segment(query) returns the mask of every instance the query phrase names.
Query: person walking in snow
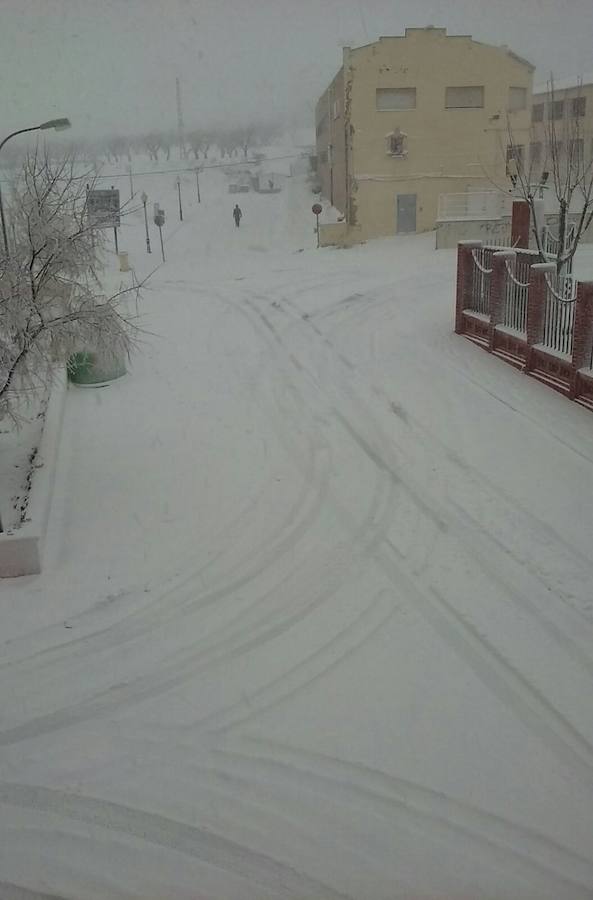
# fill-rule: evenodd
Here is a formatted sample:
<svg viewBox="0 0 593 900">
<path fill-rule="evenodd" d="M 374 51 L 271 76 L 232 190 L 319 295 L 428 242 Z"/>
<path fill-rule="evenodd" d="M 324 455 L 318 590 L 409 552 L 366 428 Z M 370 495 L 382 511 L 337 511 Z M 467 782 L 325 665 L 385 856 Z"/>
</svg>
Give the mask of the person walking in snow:
<svg viewBox="0 0 593 900">
<path fill-rule="evenodd" d="M 236 204 L 233 211 L 233 216 L 235 223 L 235 224 L 238 229 L 240 225 L 240 221 L 242 217 L 242 212 L 238 204 Z"/>
</svg>

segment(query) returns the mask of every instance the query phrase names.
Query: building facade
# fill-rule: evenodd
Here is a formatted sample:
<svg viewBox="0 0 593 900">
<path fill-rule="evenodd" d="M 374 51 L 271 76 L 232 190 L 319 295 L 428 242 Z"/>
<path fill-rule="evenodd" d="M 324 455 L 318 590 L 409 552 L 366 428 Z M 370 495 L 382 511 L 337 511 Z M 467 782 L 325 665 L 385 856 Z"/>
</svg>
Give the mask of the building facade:
<svg viewBox="0 0 593 900">
<path fill-rule="evenodd" d="M 550 171 L 553 164 L 550 134 L 552 127 L 555 135 L 553 142 L 556 147 L 560 169 L 571 163 L 586 170 L 593 159 L 593 74 L 580 80 L 571 80 L 559 81 L 538 87 L 533 93 L 532 108 L 532 125 L 529 148 L 525 147 L 526 159 L 528 154 L 530 177 L 536 182 L 543 171 Z"/>
<path fill-rule="evenodd" d="M 509 120 L 516 140 L 528 142 L 531 116 L 533 66 L 504 47 L 495 47 L 476 42 L 468 35 L 454 36 L 439 28 L 411 29 L 401 37 L 382 37 L 376 42 L 359 48 L 343 50 L 343 65 L 316 105 L 316 132 L 318 167 L 323 196 L 342 214 L 351 241 L 393 234 L 429 230 L 435 227 L 440 193 L 492 190 L 492 182 L 507 184 L 506 158 Z"/>
</svg>

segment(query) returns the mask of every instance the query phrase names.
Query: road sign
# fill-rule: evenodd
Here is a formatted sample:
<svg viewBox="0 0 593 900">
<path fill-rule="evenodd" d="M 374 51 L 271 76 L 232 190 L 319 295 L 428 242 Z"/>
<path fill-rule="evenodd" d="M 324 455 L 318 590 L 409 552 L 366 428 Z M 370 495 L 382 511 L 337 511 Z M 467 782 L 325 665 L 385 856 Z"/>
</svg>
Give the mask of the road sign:
<svg viewBox="0 0 593 900">
<path fill-rule="evenodd" d="M 120 226 L 120 199 L 119 190 L 115 189 L 108 190 L 89 190 L 87 194 L 87 207 L 90 224 L 94 227 L 112 227 L 116 228 Z"/>
<path fill-rule="evenodd" d="M 320 203 L 315 203 L 312 207 L 312 211 L 316 218 L 317 247 L 319 248 L 320 244 L 319 223 L 319 216 L 322 212 L 322 207 Z"/>
</svg>

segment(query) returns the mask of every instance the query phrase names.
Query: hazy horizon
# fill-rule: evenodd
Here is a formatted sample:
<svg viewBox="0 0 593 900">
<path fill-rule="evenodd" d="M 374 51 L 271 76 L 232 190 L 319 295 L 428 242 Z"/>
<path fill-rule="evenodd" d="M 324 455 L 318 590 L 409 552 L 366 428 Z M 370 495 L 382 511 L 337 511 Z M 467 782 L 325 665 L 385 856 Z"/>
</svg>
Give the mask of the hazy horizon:
<svg viewBox="0 0 593 900">
<path fill-rule="evenodd" d="M 167 4 L 150 0 L 1 0 L 2 26 L 0 65 L 3 134 L 60 115 L 70 116 L 73 139 L 120 132 L 134 134 L 149 130 L 175 130 L 176 118 L 175 77 L 181 78 L 185 128 L 240 125 L 251 120 L 274 119 L 287 125 L 312 126 L 315 101 L 341 65 L 341 46 L 366 44 L 385 34 L 403 34 L 406 27 L 433 25 L 492 44 L 505 44 L 538 67 L 533 82 L 544 81 L 552 70 L 557 78 L 574 77 L 592 70 L 593 22 L 589 0 L 572 0 L 569 15 L 559 3 L 548 0 L 523 0 L 518 8 L 513 0 L 413 0 L 320 0 L 168 0 Z"/>
</svg>

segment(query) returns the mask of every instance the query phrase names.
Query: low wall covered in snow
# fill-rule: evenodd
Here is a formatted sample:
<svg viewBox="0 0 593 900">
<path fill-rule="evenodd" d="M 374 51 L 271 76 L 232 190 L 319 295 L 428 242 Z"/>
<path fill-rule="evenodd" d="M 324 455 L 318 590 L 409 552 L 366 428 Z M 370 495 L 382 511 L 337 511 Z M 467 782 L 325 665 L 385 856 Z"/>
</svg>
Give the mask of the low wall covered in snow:
<svg viewBox="0 0 593 900">
<path fill-rule="evenodd" d="M 488 245 L 511 246 L 511 217 L 506 217 L 494 219 L 475 219 L 445 220 L 436 222 L 436 249 L 455 249 L 460 241 L 471 240 L 479 240 Z M 581 243 L 593 243 L 593 221 L 581 236 Z M 558 217 L 554 215 L 546 215 L 546 225 L 553 229 L 558 227 Z M 571 223 L 577 224 L 577 218 L 574 214 L 568 218 Z M 530 244 L 534 247 L 535 241 L 531 235 Z"/>
<path fill-rule="evenodd" d="M 459 242 L 465 240 L 481 240 L 485 243 L 491 244 L 510 245 L 511 217 L 505 217 L 500 219 L 484 220 L 451 220 L 436 222 L 436 249 L 451 249 L 456 248 Z"/>
<path fill-rule="evenodd" d="M 29 496 L 26 521 L 15 531 L 0 534 L 0 577 L 14 577 L 32 574 L 38 574 L 41 570 L 43 546 L 49 515 L 57 458 L 67 384 L 65 371 L 61 370 L 52 388 L 46 412 L 43 431 L 37 454 Z"/>
<path fill-rule="evenodd" d="M 348 247 L 360 242 L 361 238 L 360 229 L 355 226 L 351 227 L 345 222 L 319 224 L 319 241 L 321 247 L 335 246 L 342 247 Z"/>
</svg>

